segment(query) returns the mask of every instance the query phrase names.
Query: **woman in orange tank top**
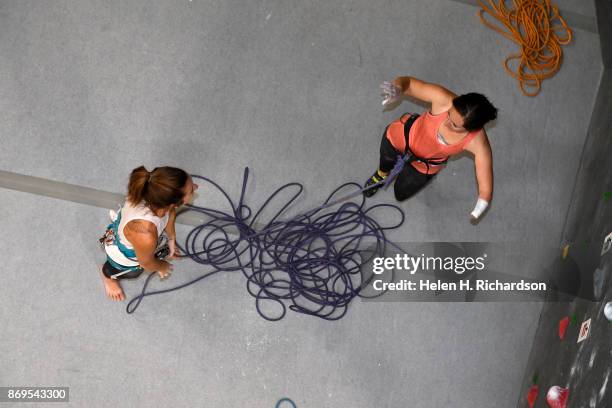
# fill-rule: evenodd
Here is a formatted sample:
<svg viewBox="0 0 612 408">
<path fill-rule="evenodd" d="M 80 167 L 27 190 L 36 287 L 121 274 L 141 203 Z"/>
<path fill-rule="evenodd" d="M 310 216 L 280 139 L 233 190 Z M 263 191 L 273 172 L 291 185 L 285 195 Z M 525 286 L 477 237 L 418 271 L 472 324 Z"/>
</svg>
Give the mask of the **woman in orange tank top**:
<svg viewBox="0 0 612 408">
<path fill-rule="evenodd" d="M 387 126 L 381 140 L 379 167 L 375 173 L 366 181 L 365 186 L 371 186 L 386 178 L 399 156 L 410 152 L 412 159 L 397 177 L 394 187 L 395 198 L 400 201 L 408 199 L 419 191 L 444 167 L 448 158 L 466 150 L 474 154 L 477 184 L 479 193 L 476 205 L 471 214 L 473 220 L 479 219 L 491 201 L 493 189 L 492 155 L 489 142 L 483 127 L 488 122 L 496 118 L 497 110 L 485 96 L 473 92 L 459 96 L 439 85 L 429 83 L 410 77 L 398 77 L 392 83 L 386 82 L 381 85 L 385 97 L 383 106 L 401 102 L 402 96 L 409 96 L 430 104 L 432 108 L 421 115 L 407 113 Z M 373 196 L 380 187 L 374 187 L 363 193 L 368 197 Z"/>
</svg>

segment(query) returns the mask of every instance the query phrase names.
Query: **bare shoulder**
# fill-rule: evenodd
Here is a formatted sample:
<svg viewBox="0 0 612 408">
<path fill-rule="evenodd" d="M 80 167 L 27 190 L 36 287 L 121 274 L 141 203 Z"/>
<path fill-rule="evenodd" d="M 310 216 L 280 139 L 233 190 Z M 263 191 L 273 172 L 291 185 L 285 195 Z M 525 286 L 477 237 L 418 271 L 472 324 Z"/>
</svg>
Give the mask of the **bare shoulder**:
<svg viewBox="0 0 612 408">
<path fill-rule="evenodd" d="M 439 86 L 435 94 L 435 98 L 432 98 L 431 105 L 431 114 L 436 115 L 449 111 L 453 105 L 453 100 L 458 96 L 451 91 L 443 87 Z"/>
<path fill-rule="evenodd" d="M 156 226 L 152 222 L 145 220 L 139 219 L 135 219 L 137 220 L 132 220 L 128 222 L 125 226 L 123 230 L 127 237 L 129 235 L 135 236 L 138 235 L 150 235 L 157 236 L 157 230 Z"/>
<path fill-rule="evenodd" d="M 473 138 L 467 145 L 464 149 L 471 152 L 476 155 L 477 154 L 483 154 L 481 153 L 489 154 L 491 153 L 491 149 L 487 134 L 485 130 L 481 128 Z"/>
<path fill-rule="evenodd" d="M 133 246 L 139 259 L 153 252 L 157 244 L 157 228 L 152 222 L 144 220 L 132 220 L 127 223 L 123 230 L 126 238 Z"/>
</svg>

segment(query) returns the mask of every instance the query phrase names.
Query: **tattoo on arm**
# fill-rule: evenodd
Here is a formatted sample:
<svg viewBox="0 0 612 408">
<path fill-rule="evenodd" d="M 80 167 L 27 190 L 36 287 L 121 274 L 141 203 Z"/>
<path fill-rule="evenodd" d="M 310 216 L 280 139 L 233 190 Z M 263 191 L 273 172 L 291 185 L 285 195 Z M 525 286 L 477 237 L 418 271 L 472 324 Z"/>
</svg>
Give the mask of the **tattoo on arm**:
<svg viewBox="0 0 612 408">
<path fill-rule="evenodd" d="M 124 228 L 133 233 L 139 233 L 148 234 L 152 233 L 155 234 L 155 227 L 152 223 L 145 221 L 137 220 L 133 220 L 128 223 Z"/>
</svg>

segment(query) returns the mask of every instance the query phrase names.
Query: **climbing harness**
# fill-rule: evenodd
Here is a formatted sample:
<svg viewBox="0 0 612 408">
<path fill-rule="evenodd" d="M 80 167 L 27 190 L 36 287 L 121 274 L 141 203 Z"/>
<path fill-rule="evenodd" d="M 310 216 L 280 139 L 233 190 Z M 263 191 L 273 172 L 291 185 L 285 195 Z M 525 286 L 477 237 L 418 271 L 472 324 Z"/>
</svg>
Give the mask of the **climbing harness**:
<svg viewBox="0 0 612 408">
<path fill-rule="evenodd" d="M 414 162 L 419 162 L 424 163 L 427 167 L 427 174 L 429 174 L 429 166 L 442 166 L 446 164 L 448 160 L 448 157 L 440 158 L 423 158 L 418 156 L 410 149 L 409 140 L 411 127 L 418 118 L 420 114 L 410 113 L 405 113 L 400 118 L 400 120 L 404 125 L 403 129 L 405 142 L 404 154 L 397 154 L 395 165 L 385 180 L 384 186 L 385 188 L 394 180 L 392 179 L 401 172 L 405 165 Z M 408 115 L 410 115 L 404 123 L 403 120 Z M 376 185 L 372 185 L 368 188 L 372 188 Z"/>
<path fill-rule="evenodd" d="M 440 158 L 423 158 L 418 156 L 410 149 L 409 144 L 409 134 L 412 124 L 417 120 L 420 115 L 413 113 L 405 113 L 402 118 L 406 115 L 411 115 L 404 123 L 404 128 L 405 150 L 403 155 L 401 155 L 401 160 L 405 163 L 410 163 L 414 161 L 424 163 L 427 167 L 427 174 L 429 174 L 429 166 L 442 166 L 446 164 L 448 160 L 448 157 Z M 400 160 L 400 156 L 398 156 L 398 161 Z M 399 164 L 396 162 L 396 166 Z"/>
</svg>

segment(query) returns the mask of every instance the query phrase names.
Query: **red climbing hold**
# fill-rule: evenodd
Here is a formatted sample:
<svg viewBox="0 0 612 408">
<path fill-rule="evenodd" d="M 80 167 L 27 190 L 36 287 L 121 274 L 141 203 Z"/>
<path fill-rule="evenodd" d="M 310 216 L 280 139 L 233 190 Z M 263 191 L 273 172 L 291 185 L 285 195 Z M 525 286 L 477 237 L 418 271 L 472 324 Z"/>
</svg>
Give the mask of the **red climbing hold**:
<svg viewBox="0 0 612 408">
<path fill-rule="evenodd" d="M 566 330 L 568 326 L 570 321 L 569 317 L 565 317 L 559 321 L 558 335 L 559 335 L 560 340 L 563 340 L 565 336 Z"/>
<path fill-rule="evenodd" d="M 558 386 L 554 386 L 549 389 L 546 399 L 550 408 L 567 408 L 567 402 L 569 395 L 569 390 Z"/>
<path fill-rule="evenodd" d="M 533 408 L 539 392 L 539 386 L 534 384 L 535 385 L 532 385 L 528 393 L 527 397 L 527 401 L 530 408 Z"/>
</svg>

